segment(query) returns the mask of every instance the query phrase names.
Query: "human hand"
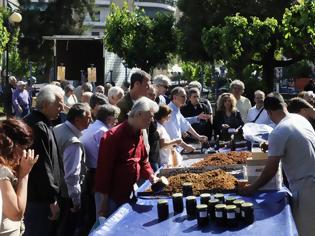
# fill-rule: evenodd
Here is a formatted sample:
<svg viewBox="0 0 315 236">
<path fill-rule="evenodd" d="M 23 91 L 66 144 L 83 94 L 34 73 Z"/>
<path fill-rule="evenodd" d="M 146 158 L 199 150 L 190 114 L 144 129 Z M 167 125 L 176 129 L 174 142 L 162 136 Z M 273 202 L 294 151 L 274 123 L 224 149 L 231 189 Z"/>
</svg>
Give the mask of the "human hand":
<svg viewBox="0 0 315 236">
<path fill-rule="evenodd" d="M 203 135 L 201 135 L 198 137 L 198 141 L 201 141 L 199 142 L 203 143 L 208 141 L 208 137 Z"/>
<path fill-rule="evenodd" d="M 51 216 L 48 217 L 49 220 L 54 221 L 58 219 L 60 214 L 60 209 L 56 200 L 54 203 L 50 204 L 50 208 Z"/>
<path fill-rule="evenodd" d="M 23 154 L 20 160 L 19 169 L 19 178 L 22 178 L 29 174 L 33 166 L 37 161 L 39 157 L 39 155 L 36 155 L 34 158 L 34 151 L 33 149 L 29 149 L 26 151 L 27 150 L 23 150 Z"/>
<path fill-rule="evenodd" d="M 208 120 L 212 117 L 211 116 L 210 114 L 206 114 L 203 112 L 199 114 L 198 117 L 200 120 Z"/>
<path fill-rule="evenodd" d="M 195 151 L 195 148 L 194 147 L 190 145 L 186 145 L 185 150 L 187 153 L 190 153 Z"/>
<path fill-rule="evenodd" d="M 189 136 L 187 132 L 183 132 L 182 135 L 183 138 L 185 138 Z"/>
<path fill-rule="evenodd" d="M 174 143 L 175 144 L 179 145 L 183 142 L 182 139 L 176 139 Z"/>
<path fill-rule="evenodd" d="M 222 128 L 227 129 L 231 127 L 227 124 L 222 124 Z"/>
<path fill-rule="evenodd" d="M 257 190 L 253 188 L 252 185 L 248 185 L 248 186 L 238 188 L 238 191 L 237 191 L 239 195 L 244 196 L 250 196 L 254 195 L 254 194 L 256 191 Z"/>
<path fill-rule="evenodd" d="M 151 174 L 149 178 L 149 180 L 151 183 L 152 184 L 156 183 L 160 180 L 159 179 L 155 174 Z"/>
<path fill-rule="evenodd" d="M 269 146 L 268 142 L 262 142 L 262 144 L 261 142 L 259 146 L 263 152 L 266 152 L 268 150 L 268 146 Z"/>
</svg>

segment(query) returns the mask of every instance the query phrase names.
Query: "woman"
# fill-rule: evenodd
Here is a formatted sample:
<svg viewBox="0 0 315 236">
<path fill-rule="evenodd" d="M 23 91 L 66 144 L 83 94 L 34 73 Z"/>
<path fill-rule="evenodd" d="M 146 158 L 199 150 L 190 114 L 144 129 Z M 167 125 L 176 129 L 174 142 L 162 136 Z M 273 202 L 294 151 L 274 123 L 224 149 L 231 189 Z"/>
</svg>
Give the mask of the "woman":
<svg viewBox="0 0 315 236">
<path fill-rule="evenodd" d="M 64 102 L 64 108 L 66 112 L 68 112 L 72 105 L 76 104 L 78 101 L 78 100 L 75 94 L 74 93 L 74 87 L 71 85 L 67 85 L 65 89 Z"/>
<path fill-rule="evenodd" d="M 27 149 L 32 143 L 32 131 L 25 123 L 20 120 L 14 119 L 9 119 L 4 121 L 0 125 L 0 187 L 3 203 L 2 219 L 0 231 L 0 235 L 6 235 L 15 236 L 22 235 L 24 226 L 22 220 L 25 210 L 27 199 L 27 193 L 28 175 L 39 156 L 34 157 L 34 150 Z"/>
<path fill-rule="evenodd" d="M 214 117 L 214 126 L 215 136 L 219 135 L 220 136 L 220 140 L 229 140 L 230 138 L 230 134 L 232 133 L 241 134 L 242 130 L 241 128 L 244 124 L 242 120 L 240 112 L 236 110 L 236 100 L 234 96 L 232 94 L 228 93 L 223 93 L 218 99 L 217 105 L 217 109 L 216 113 Z"/>
<path fill-rule="evenodd" d="M 173 147 L 173 146 L 182 144 L 182 139 L 173 139 L 172 141 L 169 135 L 163 125 L 166 122 L 170 119 L 170 115 L 172 111 L 167 105 L 163 104 L 159 106 L 159 111 L 155 114 L 155 118 L 157 122 L 157 130 L 159 134 L 160 138 L 160 155 L 159 164 L 160 166 L 164 165 L 173 166 L 179 163 L 181 161 L 177 160 L 172 160 L 172 155 L 175 155 L 179 157 L 181 155 L 177 155 L 177 153 L 172 153 L 172 151 L 176 152 Z"/>
</svg>

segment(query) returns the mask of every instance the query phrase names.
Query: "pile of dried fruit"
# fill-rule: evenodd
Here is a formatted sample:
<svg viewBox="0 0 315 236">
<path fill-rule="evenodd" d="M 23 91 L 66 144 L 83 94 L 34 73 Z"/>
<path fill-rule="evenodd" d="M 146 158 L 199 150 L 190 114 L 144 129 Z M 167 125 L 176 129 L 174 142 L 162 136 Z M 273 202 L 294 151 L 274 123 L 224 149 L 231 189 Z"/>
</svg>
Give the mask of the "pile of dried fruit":
<svg viewBox="0 0 315 236">
<path fill-rule="evenodd" d="M 198 174 L 192 173 L 179 174 L 168 178 L 169 184 L 165 190 L 171 192 L 171 193 L 182 192 L 182 184 L 186 182 L 191 182 L 193 185 L 193 191 L 194 195 L 197 195 L 204 190 L 224 191 L 231 190 L 235 189 L 237 184 L 237 179 L 233 176 L 222 170 L 218 169 L 219 170 L 214 170 Z"/>
<path fill-rule="evenodd" d="M 251 157 L 252 155 L 252 153 L 248 152 L 229 152 L 225 153 L 217 153 L 208 155 L 205 159 L 193 164 L 192 163 L 192 167 L 196 167 L 215 166 L 231 165 L 236 164 L 244 164 L 246 163 L 246 159 Z"/>
</svg>

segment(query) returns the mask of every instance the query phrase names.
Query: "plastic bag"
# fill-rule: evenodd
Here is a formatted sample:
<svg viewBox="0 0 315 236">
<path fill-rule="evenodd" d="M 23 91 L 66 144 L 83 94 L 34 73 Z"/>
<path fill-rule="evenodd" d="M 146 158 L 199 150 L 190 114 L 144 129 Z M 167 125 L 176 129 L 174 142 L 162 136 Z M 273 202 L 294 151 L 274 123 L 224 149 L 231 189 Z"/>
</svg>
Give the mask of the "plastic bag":
<svg viewBox="0 0 315 236">
<path fill-rule="evenodd" d="M 246 123 L 243 127 L 243 135 L 245 139 L 250 141 L 252 142 L 256 142 L 260 143 L 268 140 L 268 137 L 270 133 L 271 133 L 273 129 L 271 126 L 263 124 L 250 123 Z"/>
</svg>

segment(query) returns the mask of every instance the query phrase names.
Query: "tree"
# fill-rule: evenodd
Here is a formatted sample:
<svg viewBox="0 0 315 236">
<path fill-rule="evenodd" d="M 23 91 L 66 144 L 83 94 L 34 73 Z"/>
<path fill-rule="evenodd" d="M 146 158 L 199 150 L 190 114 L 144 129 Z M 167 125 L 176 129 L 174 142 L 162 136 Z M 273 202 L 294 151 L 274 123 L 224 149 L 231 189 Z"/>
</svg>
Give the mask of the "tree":
<svg viewBox="0 0 315 236">
<path fill-rule="evenodd" d="M 143 11 L 136 8 L 134 11 L 129 11 L 126 5 L 121 9 L 113 4 L 112 7 L 113 13 L 107 18 L 104 39 L 104 43 L 107 50 L 116 53 L 119 57 L 123 58 L 129 67 L 138 67 L 148 71 L 159 65 L 167 64 L 169 60 L 169 54 L 175 51 L 176 47 L 176 33 L 173 27 L 174 23 L 174 17 L 170 14 L 163 14 L 157 13 L 154 19 L 150 19 Z"/>
<path fill-rule="evenodd" d="M 0 57 L 1 57 L 4 51 L 9 40 L 9 35 L 10 35 L 5 26 L 4 23 L 6 16 L 4 9 L 0 9 Z"/>
<path fill-rule="evenodd" d="M 282 21 L 272 18 L 267 18 L 262 20 L 257 17 L 246 17 L 238 15 L 225 17 L 225 25 L 214 26 L 203 30 L 202 40 L 204 47 L 209 55 L 217 60 L 224 60 L 235 70 L 240 69 L 237 74 L 241 78 L 245 66 L 254 63 L 262 66 L 263 72 L 263 79 L 266 83 L 268 91 L 272 91 L 273 87 L 274 67 L 284 67 L 304 58 L 308 59 L 312 59 L 315 51 L 315 32 L 314 28 L 315 22 L 315 3 L 312 1 L 305 1 L 305 3 L 295 5 L 285 11 Z"/>
</svg>

